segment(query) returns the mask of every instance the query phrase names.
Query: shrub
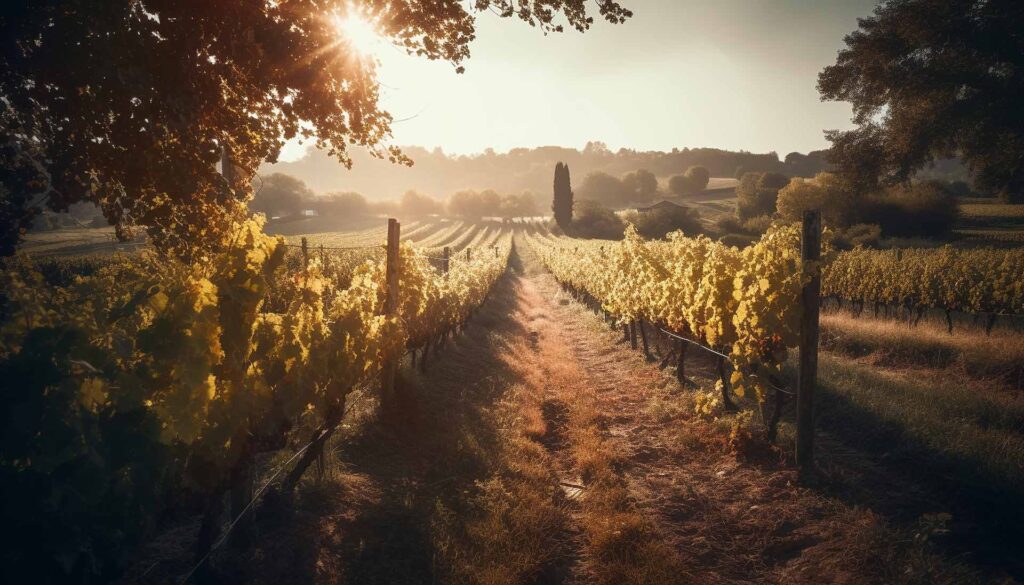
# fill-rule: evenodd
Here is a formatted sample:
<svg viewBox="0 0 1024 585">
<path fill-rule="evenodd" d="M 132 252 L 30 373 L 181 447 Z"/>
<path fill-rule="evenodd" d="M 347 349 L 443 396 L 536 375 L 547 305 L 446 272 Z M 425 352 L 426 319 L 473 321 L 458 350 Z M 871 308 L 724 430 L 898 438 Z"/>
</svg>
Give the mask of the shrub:
<svg viewBox="0 0 1024 585">
<path fill-rule="evenodd" d="M 628 194 L 629 202 L 643 203 L 652 201 L 658 194 L 658 182 L 656 176 L 646 169 L 640 169 L 622 176 L 621 183 L 623 187 Z"/>
<path fill-rule="evenodd" d="M 678 196 L 683 196 L 691 193 L 691 182 L 685 175 L 675 175 L 670 178 L 668 183 L 669 191 Z"/>
<path fill-rule="evenodd" d="M 725 245 L 740 248 L 744 248 L 756 242 L 759 238 L 745 234 L 732 233 L 719 237 L 719 242 Z"/>
<path fill-rule="evenodd" d="M 621 239 L 624 233 L 625 225 L 621 218 L 611 210 L 591 200 L 578 201 L 571 226 L 571 234 L 577 237 L 611 239 Z"/>
<path fill-rule="evenodd" d="M 737 199 L 737 215 L 739 219 L 744 220 L 757 216 L 769 214 L 776 212 L 776 202 L 780 188 L 789 181 L 785 176 L 778 173 L 746 173 L 740 178 L 740 182 L 736 189 Z"/>
<path fill-rule="evenodd" d="M 494 190 L 486 190 L 479 192 L 468 190 L 452 193 L 447 205 L 449 214 L 471 221 L 478 221 L 486 216 L 496 216 L 500 213 L 501 197 Z"/>
<path fill-rule="evenodd" d="M 741 221 L 734 216 L 728 215 L 723 215 L 718 218 L 715 223 L 716 229 L 719 234 L 736 234 L 752 236 L 759 236 L 766 232 L 773 222 L 772 216 L 766 215 L 761 215 L 750 218 L 745 221 Z"/>
<path fill-rule="evenodd" d="M 742 222 L 737 217 L 730 215 L 721 215 L 715 222 L 718 233 L 723 234 L 742 232 L 744 228 Z"/>
<path fill-rule="evenodd" d="M 833 245 L 840 249 L 851 249 L 858 246 L 874 248 L 879 246 L 881 235 L 881 227 L 876 224 L 864 224 L 862 223 L 853 225 L 837 233 L 833 241 Z"/>
<path fill-rule="evenodd" d="M 698 193 L 706 189 L 710 178 L 710 174 L 706 167 L 700 166 L 692 166 L 687 169 L 685 176 L 689 182 L 692 193 Z"/>
<path fill-rule="evenodd" d="M 429 215 L 441 214 L 444 210 L 444 206 L 442 202 L 429 196 L 420 193 L 414 190 L 408 190 L 403 195 L 399 203 L 400 212 L 403 216 L 410 217 L 421 217 Z"/>
<path fill-rule="evenodd" d="M 326 216 L 355 216 L 368 214 L 369 206 L 366 200 L 361 194 L 353 192 L 336 192 L 326 194 L 311 201 L 311 207 L 316 210 L 319 215 Z"/>
<path fill-rule="evenodd" d="M 577 199 L 584 199 L 591 200 L 601 205 L 612 207 L 620 207 L 630 202 L 631 195 L 620 179 L 603 172 L 592 172 L 587 175 L 576 190 Z"/>
<path fill-rule="evenodd" d="M 824 222 L 835 227 L 843 227 L 851 225 L 855 214 L 854 199 L 854 191 L 851 185 L 839 176 L 831 173 L 820 173 L 812 179 L 794 178 L 778 192 L 777 211 L 783 220 L 791 222 L 800 221 L 805 210 L 816 209 L 820 211 Z"/>
<path fill-rule="evenodd" d="M 751 235 L 761 235 L 765 233 L 773 223 L 773 218 L 769 215 L 765 214 L 748 219 L 742 223 L 742 232 Z"/>
<path fill-rule="evenodd" d="M 947 237 L 951 232 L 958 217 L 959 211 L 955 195 L 940 182 L 926 181 L 913 184 L 908 187 L 897 187 L 873 194 L 866 199 L 861 211 L 862 221 L 879 225 L 883 234 L 892 237 Z"/>
<path fill-rule="evenodd" d="M 697 211 L 689 207 L 673 206 L 645 212 L 630 211 L 624 215 L 623 220 L 634 224 L 639 234 L 647 239 L 659 239 L 674 231 L 681 230 L 688 235 L 694 235 L 703 233 L 703 228 Z"/>
<path fill-rule="evenodd" d="M 787 176 L 777 172 L 767 172 L 760 175 L 756 186 L 760 189 L 768 189 L 778 191 L 787 185 L 790 179 Z"/>
</svg>

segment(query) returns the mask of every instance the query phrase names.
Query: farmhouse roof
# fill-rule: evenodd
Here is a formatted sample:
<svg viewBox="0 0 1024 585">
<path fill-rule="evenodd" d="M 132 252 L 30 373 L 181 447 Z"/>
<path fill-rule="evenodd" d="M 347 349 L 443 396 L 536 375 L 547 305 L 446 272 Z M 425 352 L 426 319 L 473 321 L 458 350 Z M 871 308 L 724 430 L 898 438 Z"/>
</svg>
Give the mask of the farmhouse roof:
<svg viewBox="0 0 1024 585">
<path fill-rule="evenodd" d="M 637 207 L 636 212 L 647 212 L 668 209 L 682 209 L 686 207 L 667 200 L 663 200 L 646 207 Z"/>
</svg>

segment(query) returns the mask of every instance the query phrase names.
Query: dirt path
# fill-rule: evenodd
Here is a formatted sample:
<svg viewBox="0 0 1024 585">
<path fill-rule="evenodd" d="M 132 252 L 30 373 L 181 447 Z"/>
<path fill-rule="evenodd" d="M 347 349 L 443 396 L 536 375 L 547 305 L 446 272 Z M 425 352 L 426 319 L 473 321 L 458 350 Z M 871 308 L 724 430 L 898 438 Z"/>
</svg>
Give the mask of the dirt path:
<svg viewBox="0 0 1024 585">
<path fill-rule="evenodd" d="M 727 423 L 693 416 L 694 393 L 635 351 L 594 314 L 568 296 L 526 250 L 522 250 L 471 325 L 430 361 L 425 375 L 404 367 L 402 383 L 414 398 L 406 423 L 384 426 L 371 416 L 353 423 L 334 450 L 334 462 L 325 479 L 308 481 L 285 513 L 265 512 L 257 544 L 248 553 L 220 566 L 238 582 L 257 583 L 793 583 L 944 582 L 917 569 L 935 564 L 909 558 L 879 516 L 853 509 L 796 486 L 794 472 L 763 454 L 752 462 L 732 452 L 744 437 Z M 696 362 L 690 373 L 698 385 L 710 390 L 713 367 Z"/>
</svg>

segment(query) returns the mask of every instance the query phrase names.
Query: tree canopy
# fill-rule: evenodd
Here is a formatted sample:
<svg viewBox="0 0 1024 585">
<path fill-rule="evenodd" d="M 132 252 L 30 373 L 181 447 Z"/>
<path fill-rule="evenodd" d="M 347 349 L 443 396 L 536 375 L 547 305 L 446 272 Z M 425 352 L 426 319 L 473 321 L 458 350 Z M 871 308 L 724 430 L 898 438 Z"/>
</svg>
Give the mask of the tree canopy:
<svg viewBox="0 0 1024 585">
<path fill-rule="evenodd" d="M 846 47 L 839 52 L 836 63 L 822 70 L 817 84 L 823 99 L 852 102 L 856 129 L 826 132 L 833 145 L 831 158 L 841 172 L 850 176 L 861 190 L 869 190 L 881 183 L 905 183 L 918 170 L 937 158 L 958 156 L 970 167 L 979 186 L 1019 198 L 1024 194 L 1024 110 L 1019 103 L 1024 91 L 1024 4 L 1018 0 L 888 0 L 877 7 L 871 17 L 859 19 L 859 28 L 845 37 Z"/>
<path fill-rule="evenodd" d="M 262 184 L 257 180 L 258 187 L 249 205 L 252 211 L 265 214 L 268 219 L 278 216 L 288 216 L 297 214 L 303 209 L 303 205 L 314 198 L 314 193 L 303 181 L 290 175 L 282 173 L 274 173 L 262 179 Z"/>
<path fill-rule="evenodd" d="M 302 134 L 344 164 L 352 164 L 347 146 L 358 145 L 394 162 L 411 162 L 397 147 L 389 144 L 392 117 L 380 109 L 374 60 L 360 56 L 340 32 L 338 19 L 357 9 L 397 46 L 428 59 L 450 61 L 460 72 L 475 33 L 475 18 L 485 10 L 525 21 L 546 31 L 562 31 L 559 14 L 569 26 L 583 32 L 594 22 L 583 0 L 479 0 L 469 5 L 452 0 L 392 0 L 373 2 L 282 0 L 275 2 L 200 2 L 193 0 L 132 0 L 121 2 L 10 0 L 0 11 L 0 253 L 10 253 L 36 210 L 44 206 L 59 211 L 78 201 L 95 201 L 122 236 L 144 226 L 158 245 L 172 245 L 215 240 L 245 208 L 251 175 L 263 160 L 275 161 L 285 140 Z M 614 24 L 632 15 L 613 0 L 597 0 L 600 16 Z M 218 173 L 216 163 L 227 150 L 236 172 L 227 180 Z"/>
</svg>

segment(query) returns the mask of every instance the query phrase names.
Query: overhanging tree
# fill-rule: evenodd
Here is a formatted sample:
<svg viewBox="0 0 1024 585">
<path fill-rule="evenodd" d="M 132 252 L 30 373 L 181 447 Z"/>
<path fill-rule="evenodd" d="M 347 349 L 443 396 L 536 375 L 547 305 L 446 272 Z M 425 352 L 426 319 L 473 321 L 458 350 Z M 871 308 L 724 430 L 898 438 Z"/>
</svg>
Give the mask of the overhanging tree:
<svg viewBox="0 0 1024 585">
<path fill-rule="evenodd" d="M 554 175 L 554 192 L 552 209 L 557 225 L 564 230 L 569 228 L 571 224 L 573 216 L 573 195 L 568 165 L 561 162 L 556 163 Z"/>
<path fill-rule="evenodd" d="M 302 134 L 345 164 L 351 164 L 347 146 L 357 145 L 399 164 L 411 162 L 389 143 L 392 117 L 380 109 L 374 60 L 360 56 L 339 31 L 338 23 L 350 9 L 377 23 L 381 34 L 412 54 L 452 62 L 460 73 L 475 34 L 475 18 L 485 10 L 520 19 L 546 31 L 560 31 L 559 14 L 571 28 L 585 32 L 593 22 L 583 0 L 478 0 L 469 6 L 455 0 L 391 0 L 368 2 L 297 0 L 264 1 L 126 0 L 119 2 L 9 0 L 0 9 L 0 252 L 10 254 L 36 211 L 44 207 L 59 211 L 78 201 L 95 201 L 122 237 L 143 227 L 159 246 L 191 251 L 197 243 L 217 241 L 244 210 L 252 175 L 262 161 L 275 161 L 285 140 Z M 602 18 L 616 24 L 632 15 L 613 0 L 596 1 Z M 226 149 L 238 171 L 230 182 L 218 173 L 217 164 Z"/>
<path fill-rule="evenodd" d="M 913 173 L 937 158 L 958 156 L 971 168 L 977 185 L 1019 201 L 1024 194 L 1024 108 L 1019 104 L 1024 90 L 1024 3 L 1018 0 L 888 0 L 875 9 L 873 16 L 859 20 L 859 28 L 845 38 L 846 47 L 840 51 L 835 65 L 823 69 L 817 85 L 823 99 L 852 102 L 857 128 L 847 131 L 832 130 L 826 133 L 833 146 L 829 158 L 863 190 L 909 180 Z"/>
</svg>

